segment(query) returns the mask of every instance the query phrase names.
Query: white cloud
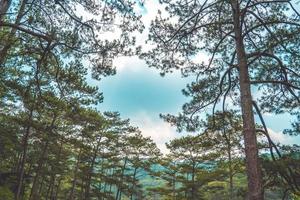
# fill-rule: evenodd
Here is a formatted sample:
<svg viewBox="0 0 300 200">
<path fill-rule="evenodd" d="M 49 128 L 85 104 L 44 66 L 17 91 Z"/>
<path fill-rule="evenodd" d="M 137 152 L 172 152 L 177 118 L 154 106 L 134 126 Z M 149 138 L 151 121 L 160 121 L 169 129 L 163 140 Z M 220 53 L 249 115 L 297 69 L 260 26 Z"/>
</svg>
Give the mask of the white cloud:
<svg viewBox="0 0 300 200">
<path fill-rule="evenodd" d="M 142 33 L 136 32 L 132 33 L 132 36 L 136 37 L 136 45 L 138 46 L 142 46 L 143 51 L 145 51 L 150 50 L 154 46 L 150 44 L 146 44 L 146 41 L 148 37 L 150 25 L 152 20 L 154 20 L 157 13 L 159 9 L 164 9 L 162 6 L 158 1 L 155 0 L 148 3 L 146 3 L 144 9 L 140 8 L 142 7 L 136 6 L 135 9 L 136 13 L 138 13 L 142 15 L 142 19 L 141 19 L 145 27 L 144 31 Z M 117 70 L 118 73 L 125 70 L 136 71 L 142 68 L 146 68 L 147 67 L 145 61 L 142 60 L 138 58 L 138 56 L 127 57 L 123 56 L 124 57 L 119 57 L 114 59 L 114 66 L 116 66 Z M 107 39 L 110 40 L 119 38 L 119 37 L 121 33 L 120 29 L 116 28 L 111 31 L 101 33 L 101 38 Z M 117 18 L 116 21 L 118 21 Z"/>
<path fill-rule="evenodd" d="M 268 131 L 271 138 L 275 143 L 279 143 L 289 145 L 298 143 L 297 142 L 297 138 L 299 141 L 299 137 L 295 137 L 283 134 L 282 132 L 277 132 L 269 128 L 268 127 Z"/>
<path fill-rule="evenodd" d="M 138 58 L 138 56 L 127 57 L 123 56 L 124 57 L 119 57 L 114 60 L 114 66 L 116 66 L 117 72 L 118 73 L 123 72 L 121 71 L 129 70 L 135 72 L 137 72 L 139 70 L 147 67 L 144 61 Z"/>
<path fill-rule="evenodd" d="M 165 143 L 175 138 L 180 137 L 177 133 L 174 127 L 172 127 L 167 123 L 161 120 L 154 120 L 148 113 L 144 112 L 139 112 L 136 116 L 131 118 L 131 123 L 139 127 L 139 128 L 142 132 L 142 134 L 146 137 L 151 137 L 152 140 L 156 143 L 158 147 L 162 152 L 163 153 L 168 153 L 168 149 L 166 148 Z"/>
</svg>

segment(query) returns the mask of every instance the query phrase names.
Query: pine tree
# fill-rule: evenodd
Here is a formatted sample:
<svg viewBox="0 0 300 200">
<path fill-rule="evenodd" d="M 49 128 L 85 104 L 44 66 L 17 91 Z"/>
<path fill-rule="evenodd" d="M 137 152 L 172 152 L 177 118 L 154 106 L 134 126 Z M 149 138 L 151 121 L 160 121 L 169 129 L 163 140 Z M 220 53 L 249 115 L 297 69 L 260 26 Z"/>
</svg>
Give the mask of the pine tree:
<svg viewBox="0 0 300 200">
<path fill-rule="evenodd" d="M 191 102 L 184 105 L 183 114 L 178 117 L 167 116 L 167 120 L 191 130 L 197 122 L 197 114 L 204 108 L 212 105 L 214 111 L 220 101 L 225 102 L 228 97 L 232 97 L 234 104 L 239 104 L 244 125 L 243 126 L 247 174 L 248 178 L 249 199 L 263 199 L 263 191 L 261 169 L 259 159 L 253 108 L 254 98 L 251 89 L 259 86 L 276 89 L 282 88 L 276 98 L 281 100 L 280 95 L 287 95 L 294 98 L 299 98 L 298 87 L 299 79 L 295 65 L 299 59 L 299 55 L 292 47 L 300 42 L 298 36 L 299 30 L 299 14 L 293 5 L 297 2 L 275 1 L 257 1 L 253 0 L 245 1 L 175 1 L 167 0 L 163 2 L 169 15 L 165 17 L 161 12 L 152 24 L 149 39 L 156 47 L 144 55 L 149 65 L 160 69 L 163 74 L 180 68 L 185 76 L 192 74 L 196 76 L 196 81 L 189 85 L 184 94 L 192 97 Z M 198 54 L 204 51 L 210 56 L 208 63 L 197 63 Z M 276 102 L 272 102 L 271 107 L 281 106 Z M 262 101 L 262 105 L 267 101 Z"/>
</svg>

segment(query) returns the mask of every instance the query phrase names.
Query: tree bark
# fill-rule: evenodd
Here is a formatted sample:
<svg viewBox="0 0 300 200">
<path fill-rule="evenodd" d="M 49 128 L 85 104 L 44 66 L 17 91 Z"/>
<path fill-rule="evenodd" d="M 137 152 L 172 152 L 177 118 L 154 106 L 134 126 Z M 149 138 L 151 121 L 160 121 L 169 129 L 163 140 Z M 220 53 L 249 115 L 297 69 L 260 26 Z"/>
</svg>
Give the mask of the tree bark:
<svg viewBox="0 0 300 200">
<path fill-rule="evenodd" d="M 93 174 L 93 171 L 95 163 L 97 156 L 97 154 L 99 150 L 101 138 L 99 139 L 98 139 L 96 147 L 95 146 L 94 151 L 90 166 L 87 179 L 85 194 L 85 200 L 89 200 L 90 198 L 90 187 Z"/>
<path fill-rule="evenodd" d="M 74 177 L 72 183 L 72 187 L 70 193 L 69 199 L 72 200 L 73 200 L 74 192 L 76 186 L 77 178 L 77 172 L 79 168 L 79 164 L 81 155 L 81 151 L 82 151 L 80 148 L 78 155 L 75 168 L 74 171 Z"/>
<path fill-rule="evenodd" d="M 231 149 L 229 146 L 228 150 L 228 154 L 229 170 L 229 185 L 230 195 L 230 199 L 233 199 L 233 173 L 232 162 Z"/>
<path fill-rule="evenodd" d="M 0 0 L 0 22 L 2 21 L 10 6 L 11 2 L 11 0 Z"/>
<path fill-rule="evenodd" d="M 60 187 L 62 179 L 61 176 L 58 181 L 58 183 L 56 187 L 55 194 L 55 199 L 54 197 L 55 200 L 58 199 L 58 195 L 60 191 Z"/>
<path fill-rule="evenodd" d="M 49 144 L 52 137 L 53 132 L 51 131 L 53 130 L 57 115 L 55 113 L 54 115 L 51 122 L 49 129 L 49 135 L 45 136 L 47 137 L 45 142 L 44 147 L 39 160 L 38 163 L 37 169 L 36 170 L 36 174 L 34 178 L 30 194 L 30 198 L 28 199 L 36 199 L 36 197 L 35 197 L 37 193 L 38 185 L 37 185 L 41 171 L 43 166 L 46 161 L 46 157 Z"/>
<path fill-rule="evenodd" d="M 120 182 L 119 182 L 121 187 L 122 188 L 118 187 L 116 197 L 116 198 L 114 199 L 119 200 L 120 196 L 121 197 L 123 187 L 122 189 L 123 179 L 123 177 L 125 172 L 127 161 L 127 157 L 125 157 L 124 164 L 122 168 L 122 172 L 120 180 L 119 178 Z"/>
<path fill-rule="evenodd" d="M 53 169 L 55 168 L 51 167 L 52 171 L 54 170 L 54 173 L 51 174 L 50 184 L 51 186 L 50 195 L 50 199 L 58 199 L 56 198 L 57 194 L 57 189 L 55 189 L 56 175 L 55 171 L 58 171 Z M 58 164 L 61 159 L 61 156 L 63 148 L 63 140 L 61 140 L 60 146 L 58 154 L 56 161 Z M 61 180 L 61 178 L 58 179 Z M 60 184 L 59 182 L 58 185 Z"/>
<path fill-rule="evenodd" d="M 137 166 L 134 170 L 133 178 L 133 182 L 131 190 L 132 190 L 131 193 L 131 195 L 130 200 L 133 200 L 133 196 L 135 192 L 134 193 L 136 185 L 135 182 L 137 170 L 138 169 Z"/>
<path fill-rule="evenodd" d="M 175 173 L 174 171 L 173 175 L 172 179 L 173 177 L 172 182 L 172 194 L 173 200 L 177 199 L 176 198 L 176 171 Z"/>
<path fill-rule="evenodd" d="M 195 167 L 196 163 L 194 162 L 193 161 L 192 172 L 192 181 L 191 179 L 192 183 L 191 194 L 191 198 L 192 200 L 196 200 L 196 194 L 195 179 Z"/>
<path fill-rule="evenodd" d="M 33 183 L 31 188 L 30 197 L 29 199 L 32 200 L 38 198 L 36 197 L 37 193 L 38 185 L 38 180 L 43 166 L 45 162 L 46 152 L 48 148 L 49 142 L 49 140 L 47 140 L 45 144 L 40 158 L 38 162 L 38 165 L 36 170 L 36 174 L 34 178 Z"/>
<path fill-rule="evenodd" d="M 261 166 L 259 161 L 258 152 L 257 141 L 256 137 L 254 116 L 252 108 L 252 99 L 247 60 L 245 49 L 242 36 L 241 15 L 239 4 L 237 0 L 232 0 L 232 6 L 235 38 L 237 57 L 239 73 L 240 95 L 241 106 L 243 123 L 243 130 L 244 140 L 246 159 L 246 166 L 248 182 L 248 200 L 263 200 L 263 194 L 262 179 Z"/>
<path fill-rule="evenodd" d="M 28 141 L 30 133 L 31 128 L 31 124 L 33 113 L 33 108 L 31 108 L 28 119 L 29 124 L 27 125 L 25 133 L 22 140 L 22 145 L 23 149 L 22 150 L 22 154 L 20 162 L 18 166 L 18 176 L 17 189 L 15 197 L 16 200 L 19 200 L 20 198 L 23 182 L 24 176 L 26 157 L 27 159 L 27 153 Z"/>
<path fill-rule="evenodd" d="M 231 134 L 230 130 L 227 130 L 228 134 L 229 135 L 226 135 L 226 131 L 224 127 L 223 130 L 223 136 L 226 142 L 226 149 L 228 158 L 229 180 L 229 195 L 230 199 L 233 199 L 233 174 L 232 157 L 232 149 L 231 138 Z"/>
<path fill-rule="evenodd" d="M 5 42 L 3 47 L 4 48 L 0 49 L 0 66 L 1 68 L 4 64 L 9 50 L 12 46 L 14 42 L 15 41 L 10 40 Z M 25 8 L 26 5 L 28 0 L 23 0 L 21 4 L 19 9 L 18 14 L 14 23 L 15 25 L 19 25 L 24 14 Z M 2 22 L 2 16 L 3 18 L 2 12 L 4 12 L 6 13 L 9 8 L 10 4 L 11 4 L 11 0 L 0 0 L 0 7 L 1 11 L 0 16 L 0 22 Z M 7 38 L 12 38 L 16 35 L 17 29 L 18 28 L 12 28 L 9 34 L 9 37 Z M 0 27 L 1 29 L 1 25 Z"/>
</svg>

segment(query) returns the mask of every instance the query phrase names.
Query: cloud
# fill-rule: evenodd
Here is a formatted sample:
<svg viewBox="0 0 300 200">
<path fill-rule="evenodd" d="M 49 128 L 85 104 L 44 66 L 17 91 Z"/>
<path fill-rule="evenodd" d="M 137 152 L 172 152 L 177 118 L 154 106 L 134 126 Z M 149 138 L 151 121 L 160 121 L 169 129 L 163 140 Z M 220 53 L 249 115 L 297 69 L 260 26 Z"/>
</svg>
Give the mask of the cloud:
<svg viewBox="0 0 300 200">
<path fill-rule="evenodd" d="M 123 56 L 124 57 L 119 57 L 114 60 L 114 65 L 116 66 L 117 72 L 118 73 L 128 70 L 132 72 L 136 72 L 142 69 L 147 67 L 145 61 L 142 60 L 138 58 L 138 56 L 127 57 Z"/>
<path fill-rule="evenodd" d="M 166 148 L 165 143 L 168 142 L 173 139 L 176 138 L 180 137 L 179 133 L 178 135 L 175 128 L 170 126 L 169 124 L 159 119 L 156 119 L 152 117 L 146 112 L 142 111 L 144 112 L 139 112 L 136 116 L 131 118 L 131 123 L 139 127 L 144 137 L 151 137 L 152 140 L 156 143 L 158 147 L 164 154 L 168 153 L 168 149 Z"/>
<path fill-rule="evenodd" d="M 299 137 L 292 136 L 286 135 L 281 132 L 277 132 L 269 128 L 268 127 L 268 131 L 271 138 L 275 143 L 279 143 L 283 144 L 290 145 L 294 144 L 299 143 Z"/>
<path fill-rule="evenodd" d="M 136 13 L 141 14 L 142 18 L 141 19 L 145 27 L 144 31 L 142 33 L 136 32 L 131 33 L 132 36 L 136 38 L 136 45 L 142 47 L 143 51 L 147 51 L 153 48 L 153 45 L 149 44 L 145 44 L 148 37 L 150 25 L 152 20 L 154 20 L 157 13 L 160 8 L 160 10 L 164 9 L 163 6 L 157 1 L 155 0 L 150 3 L 146 3 L 144 7 L 143 8 L 137 5 L 136 4 L 135 9 Z M 142 68 L 146 68 L 147 67 L 145 61 L 142 60 L 137 57 L 139 56 L 135 56 L 129 57 L 123 56 L 121 57 L 115 58 L 113 62 L 116 67 L 118 73 L 123 71 L 125 70 L 136 71 Z M 107 39 L 110 40 L 119 38 L 121 34 L 121 30 L 116 28 L 111 31 L 101 33 L 101 38 Z"/>
</svg>

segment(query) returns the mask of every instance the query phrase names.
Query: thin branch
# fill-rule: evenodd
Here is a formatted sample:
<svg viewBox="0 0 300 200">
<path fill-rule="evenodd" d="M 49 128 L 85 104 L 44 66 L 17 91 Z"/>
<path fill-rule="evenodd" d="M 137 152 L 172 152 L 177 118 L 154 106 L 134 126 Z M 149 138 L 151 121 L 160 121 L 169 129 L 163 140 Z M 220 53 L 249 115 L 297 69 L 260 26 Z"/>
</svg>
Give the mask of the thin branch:
<svg viewBox="0 0 300 200">
<path fill-rule="evenodd" d="M 252 101 L 252 103 L 259 117 L 264 129 L 263 130 L 259 129 L 256 129 L 256 131 L 261 132 L 267 137 L 269 144 L 269 146 L 271 154 L 273 160 L 276 161 L 274 154 L 273 156 L 273 152 L 272 148 L 275 148 L 276 152 L 281 159 L 282 156 L 279 150 L 275 144 L 272 140 L 268 132 L 268 130 L 266 124 L 258 107 L 258 106 L 255 101 Z M 288 165 L 287 168 L 291 176 L 292 181 L 290 180 L 290 177 L 286 177 L 284 174 L 280 173 L 286 180 L 290 185 L 291 187 L 295 187 L 293 186 L 294 184 L 296 189 L 297 190 L 299 190 L 300 189 L 297 184 L 297 182 L 295 179 L 295 178 L 294 174 L 292 170 Z M 292 186 L 291 181 L 292 183 L 293 181 L 293 185 Z"/>
<path fill-rule="evenodd" d="M 290 83 L 285 81 L 271 80 L 254 80 L 249 82 L 252 84 L 263 84 L 265 83 L 278 84 L 286 85 L 287 86 L 295 89 L 300 90 L 300 87 L 294 85 Z"/>
<path fill-rule="evenodd" d="M 205 68 L 208 69 L 211 67 L 211 66 L 215 56 L 220 46 L 227 37 L 228 36 L 234 31 L 229 31 L 229 32 L 225 34 L 217 44 L 214 49 L 211 57 L 209 61 L 209 63 L 207 67 Z M 201 74 L 198 74 L 196 78 L 197 83 L 200 75 Z"/>
<path fill-rule="evenodd" d="M 14 28 L 18 30 L 31 35 L 36 37 L 41 38 L 47 41 L 47 42 L 51 42 L 52 40 L 52 38 L 48 35 L 35 32 L 31 30 L 27 29 L 15 24 L 0 22 L 0 27 L 2 26 Z"/>
</svg>

